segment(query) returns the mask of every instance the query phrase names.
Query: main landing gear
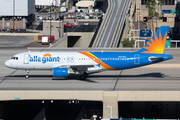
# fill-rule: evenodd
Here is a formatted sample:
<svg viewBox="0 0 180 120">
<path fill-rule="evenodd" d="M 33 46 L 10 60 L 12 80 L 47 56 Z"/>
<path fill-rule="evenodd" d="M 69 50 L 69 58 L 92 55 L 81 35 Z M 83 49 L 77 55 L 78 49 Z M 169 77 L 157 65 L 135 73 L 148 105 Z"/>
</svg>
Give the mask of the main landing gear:
<svg viewBox="0 0 180 120">
<path fill-rule="evenodd" d="M 29 74 L 30 70 L 26 70 L 26 77 L 24 78 L 28 79 L 29 78 Z"/>
<path fill-rule="evenodd" d="M 82 80 L 85 80 L 86 79 L 88 74 L 85 72 L 80 76 L 81 81 Z"/>
</svg>

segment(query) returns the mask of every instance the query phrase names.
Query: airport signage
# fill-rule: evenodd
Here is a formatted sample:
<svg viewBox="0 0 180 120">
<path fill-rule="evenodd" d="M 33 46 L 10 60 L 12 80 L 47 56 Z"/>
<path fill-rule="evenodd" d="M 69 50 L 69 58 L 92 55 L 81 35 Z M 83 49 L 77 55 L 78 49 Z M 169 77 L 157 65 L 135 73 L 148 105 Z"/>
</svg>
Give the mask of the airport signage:
<svg viewBox="0 0 180 120">
<path fill-rule="evenodd" d="M 140 37 L 151 37 L 151 30 L 140 30 Z"/>
<path fill-rule="evenodd" d="M 15 100 L 20 100 L 20 98 L 15 98 Z"/>
</svg>

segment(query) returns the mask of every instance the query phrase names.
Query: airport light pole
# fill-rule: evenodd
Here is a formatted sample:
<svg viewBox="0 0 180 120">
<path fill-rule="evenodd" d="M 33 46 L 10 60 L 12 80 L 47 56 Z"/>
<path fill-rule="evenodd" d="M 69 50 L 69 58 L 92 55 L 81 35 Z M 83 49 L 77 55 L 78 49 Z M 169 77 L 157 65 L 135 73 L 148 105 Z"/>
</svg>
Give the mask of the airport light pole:
<svg viewBox="0 0 180 120">
<path fill-rule="evenodd" d="M 14 15 L 15 17 L 15 0 L 13 0 L 13 32 L 14 30 L 15 19 Z"/>
<path fill-rule="evenodd" d="M 61 12 L 61 0 L 60 0 L 60 4 L 59 2 L 60 6 L 59 11 L 59 39 L 60 37 L 60 24 Z"/>
<path fill-rule="evenodd" d="M 51 39 L 51 26 L 52 28 L 51 23 L 51 8 L 53 4 L 53 2 L 50 7 L 50 41 Z"/>
</svg>

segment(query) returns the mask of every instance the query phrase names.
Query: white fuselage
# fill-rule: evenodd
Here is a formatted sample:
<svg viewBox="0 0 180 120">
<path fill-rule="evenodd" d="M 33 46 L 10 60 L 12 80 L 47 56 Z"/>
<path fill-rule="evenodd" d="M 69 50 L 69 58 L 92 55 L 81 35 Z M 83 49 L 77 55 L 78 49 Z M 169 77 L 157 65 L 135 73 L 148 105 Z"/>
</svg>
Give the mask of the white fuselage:
<svg viewBox="0 0 180 120">
<path fill-rule="evenodd" d="M 84 55 L 79 53 L 80 52 L 48 52 L 50 53 L 44 52 L 26 52 L 24 53 L 20 53 L 13 56 L 15 59 L 10 59 L 5 62 L 5 65 L 10 68 L 16 69 L 27 70 L 51 70 L 56 67 L 64 67 L 68 68 L 69 66 L 76 65 L 93 65 L 95 66 L 87 69 L 90 71 L 97 70 L 101 70 L 104 68 L 96 66 L 97 64 L 94 60 Z M 16 59 L 17 57 L 19 59 Z"/>
</svg>

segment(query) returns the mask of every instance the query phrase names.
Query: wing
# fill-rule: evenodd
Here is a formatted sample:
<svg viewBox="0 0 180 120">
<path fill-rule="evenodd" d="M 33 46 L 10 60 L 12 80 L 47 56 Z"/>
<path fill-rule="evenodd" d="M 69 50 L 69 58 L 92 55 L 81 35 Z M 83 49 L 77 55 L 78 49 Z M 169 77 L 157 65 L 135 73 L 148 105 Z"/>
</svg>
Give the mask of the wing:
<svg viewBox="0 0 180 120">
<path fill-rule="evenodd" d="M 51 67 L 53 68 L 67 68 L 71 71 L 77 73 L 75 72 L 81 73 L 85 72 L 84 71 L 89 73 L 94 72 L 99 72 L 103 69 L 100 67 L 100 64 L 83 64 L 69 65 L 62 65 L 56 64 Z"/>
<path fill-rule="evenodd" d="M 94 65 L 71 65 L 69 66 L 63 66 L 61 67 L 66 67 L 70 68 L 74 71 L 86 71 L 88 68 L 96 66 Z"/>
</svg>

